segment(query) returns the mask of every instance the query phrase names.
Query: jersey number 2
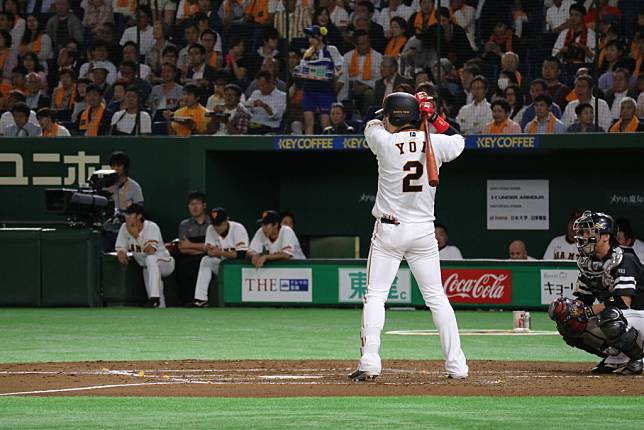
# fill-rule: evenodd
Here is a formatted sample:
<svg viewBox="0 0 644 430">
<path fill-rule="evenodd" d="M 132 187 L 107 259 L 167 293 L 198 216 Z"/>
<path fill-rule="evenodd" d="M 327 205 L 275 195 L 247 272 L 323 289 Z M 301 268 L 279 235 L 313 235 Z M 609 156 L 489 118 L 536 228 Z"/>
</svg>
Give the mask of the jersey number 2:
<svg viewBox="0 0 644 430">
<path fill-rule="evenodd" d="M 424 186 L 420 185 L 412 185 L 411 181 L 420 179 L 423 174 L 423 166 L 420 161 L 408 161 L 403 167 L 403 171 L 411 172 L 403 178 L 403 192 L 422 192 Z"/>
</svg>

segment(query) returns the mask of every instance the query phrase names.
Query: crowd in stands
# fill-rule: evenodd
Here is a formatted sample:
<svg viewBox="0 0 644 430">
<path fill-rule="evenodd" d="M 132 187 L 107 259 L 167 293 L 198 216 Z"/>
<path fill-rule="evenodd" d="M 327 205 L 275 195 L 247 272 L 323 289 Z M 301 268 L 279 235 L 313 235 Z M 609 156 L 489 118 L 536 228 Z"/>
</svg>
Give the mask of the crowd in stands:
<svg viewBox="0 0 644 430">
<path fill-rule="evenodd" d="M 634 132 L 643 130 L 644 104 L 644 13 L 638 0 L 600 0 L 597 11 L 592 0 L 236 0 L 3 0 L 0 5 L 0 109 L 6 111 L 0 120 L 0 134 L 7 136 L 34 136 L 164 134 L 187 136 L 195 134 L 223 135 L 281 133 L 306 134 L 357 134 L 391 92 L 425 90 L 434 96 L 439 113 L 464 134 L 592 132 Z"/>
</svg>

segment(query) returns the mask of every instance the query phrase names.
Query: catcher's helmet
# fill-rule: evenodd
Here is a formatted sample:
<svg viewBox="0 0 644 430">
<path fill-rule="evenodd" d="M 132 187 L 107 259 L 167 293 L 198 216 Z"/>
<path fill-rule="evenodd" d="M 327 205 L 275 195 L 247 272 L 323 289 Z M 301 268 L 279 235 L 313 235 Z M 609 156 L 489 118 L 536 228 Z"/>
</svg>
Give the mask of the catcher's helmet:
<svg viewBox="0 0 644 430">
<path fill-rule="evenodd" d="M 419 103 L 415 96 L 404 92 L 393 92 L 384 99 L 383 108 L 375 113 L 390 117 L 389 118 L 389 122 L 395 126 L 400 126 L 418 121 L 420 117 Z"/>
<path fill-rule="evenodd" d="M 589 256 L 594 254 L 595 246 L 602 234 L 609 234 L 612 238 L 615 234 L 614 220 L 611 216 L 600 212 L 592 212 L 587 210 L 573 224 L 574 237 L 577 242 L 577 247 L 581 255 Z"/>
</svg>

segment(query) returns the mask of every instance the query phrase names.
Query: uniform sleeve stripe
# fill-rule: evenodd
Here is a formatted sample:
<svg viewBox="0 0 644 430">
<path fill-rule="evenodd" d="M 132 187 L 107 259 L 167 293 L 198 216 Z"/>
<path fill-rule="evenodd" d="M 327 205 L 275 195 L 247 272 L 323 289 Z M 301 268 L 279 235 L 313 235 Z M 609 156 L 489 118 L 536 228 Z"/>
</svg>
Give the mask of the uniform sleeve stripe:
<svg viewBox="0 0 644 430">
<path fill-rule="evenodd" d="M 615 290 L 620 289 L 636 289 L 636 285 L 634 283 L 632 284 L 623 284 L 615 285 L 614 288 Z"/>
<path fill-rule="evenodd" d="M 628 282 L 635 282 L 635 277 L 631 277 L 619 277 L 615 279 L 615 283 Z"/>
<path fill-rule="evenodd" d="M 574 292 L 573 295 L 578 296 L 584 295 L 588 295 L 592 296 L 593 294 L 589 292 L 578 290 Z"/>
</svg>

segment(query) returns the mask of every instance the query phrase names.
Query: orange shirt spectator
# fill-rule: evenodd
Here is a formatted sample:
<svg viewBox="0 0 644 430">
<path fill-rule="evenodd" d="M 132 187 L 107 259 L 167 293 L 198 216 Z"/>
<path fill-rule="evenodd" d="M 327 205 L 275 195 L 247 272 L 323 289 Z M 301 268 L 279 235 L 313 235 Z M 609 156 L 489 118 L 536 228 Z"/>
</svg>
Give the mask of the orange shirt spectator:
<svg viewBox="0 0 644 430">
<path fill-rule="evenodd" d="M 511 105 L 504 99 L 500 98 L 491 103 L 493 121 L 486 125 L 480 134 L 521 134 L 521 128 L 519 124 L 508 118 L 511 111 Z"/>
</svg>

